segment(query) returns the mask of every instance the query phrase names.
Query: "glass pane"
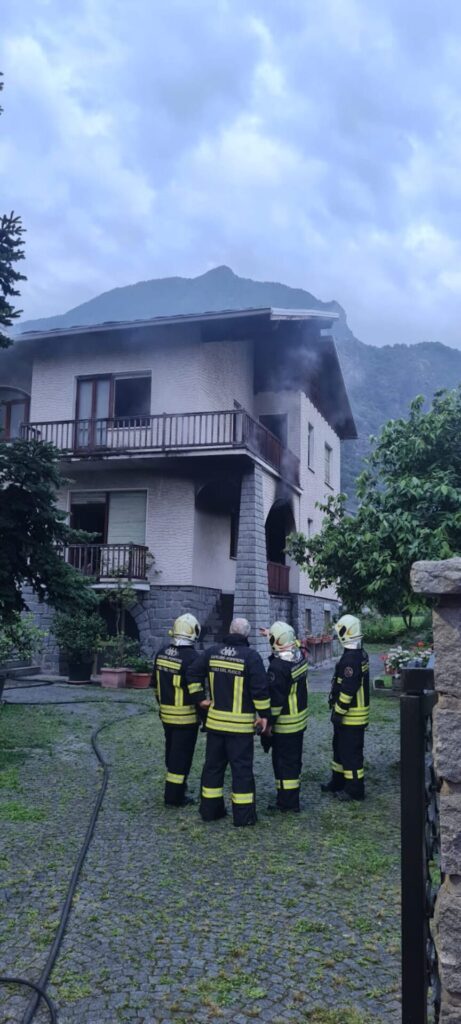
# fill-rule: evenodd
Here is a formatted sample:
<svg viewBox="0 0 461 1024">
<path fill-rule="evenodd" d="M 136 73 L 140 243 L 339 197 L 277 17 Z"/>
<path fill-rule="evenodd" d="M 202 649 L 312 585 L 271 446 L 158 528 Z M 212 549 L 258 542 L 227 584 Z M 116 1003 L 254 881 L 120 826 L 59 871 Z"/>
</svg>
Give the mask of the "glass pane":
<svg viewBox="0 0 461 1024">
<path fill-rule="evenodd" d="M 80 381 L 78 387 L 78 415 L 79 419 L 87 419 L 91 418 L 93 387 L 93 381 Z"/>
<path fill-rule="evenodd" d="M 95 409 L 95 415 L 96 419 L 105 418 L 109 417 L 110 380 L 106 379 L 100 379 L 95 381 L 96 392 Z"/>
<path fill-rule="evenodd" d="M 151 382 L 149 377 L 137 377 L 133 378 L 119 378 L 115 380 L 114 409 L 114 414 L 115 418 L 128 418 L 145 417 L 149 416 L 150 412 Z"/>
<path fill-rule="evenodd" d="M 23 422 L 25 422 L 26 411 L 25 402 L 19 402 L 17 403 L 12 403 L 10 407 L 11 411 L 10 416 L 10 438 L 16 438 L 20 436 L 20 427 Z"/>
</svg>

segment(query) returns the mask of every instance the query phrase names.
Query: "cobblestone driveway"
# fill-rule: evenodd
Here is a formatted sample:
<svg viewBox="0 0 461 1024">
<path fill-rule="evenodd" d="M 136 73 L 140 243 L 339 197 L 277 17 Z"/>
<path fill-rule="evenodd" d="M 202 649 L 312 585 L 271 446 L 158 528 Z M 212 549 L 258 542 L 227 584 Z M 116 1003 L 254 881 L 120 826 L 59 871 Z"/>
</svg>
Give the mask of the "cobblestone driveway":
<svg viewBox="0 0 461 1024">
<path fill-rule="evenodd" d="M 275 817 L 265 809 L 272 792 L 270 762 L 258 746 L 256 763 L 259 821 L 255 829 L 234 830 L 230 817 L 209 827 L 202 824 L 194 806 L 177 812 L 162 807 L 163 764 L 161 727 L 155 712 L 139 717 L 135 712 L 152 706 L 152 693 L 120 692 L 112 694 L 93 689 L 60 686 L 5 694 L 10 700 L 93 699 L 101 703 L 50 708 L 5 706 L 0 713 L 0 897 L 2 912 L 0 971 L 37 979 L 49 948 L 62 898 L 101 777 L 88 743 L 93 727 L 116 716 L 121 722 L 102 734 L 100 744 L 113 766 L 110 785 L 49 991 L 57 1004 L 59 1024 L 184 1024 L 219 1021 L 246 1024 L 256 1020 L 282 1024 L 398 1024 L 399 955 L 398 708 L 375 699 L 367 740 L 368 796 L 365 806 L 340 805 L 319 793 L 318 782 L 328 774 L 330 730 L 324 694 L 313 694 L 306 740 L 302 814 L 295 818 Z M 20 1021 L 27 1000 L 19 992 L 0 988 L 0 1024 Z M 204 736 L 199 737 L 191 788 L 197 791 Z M 37 1022 L 49 1021 L 46 1011 L 39 1010 Z"/>
</svg>

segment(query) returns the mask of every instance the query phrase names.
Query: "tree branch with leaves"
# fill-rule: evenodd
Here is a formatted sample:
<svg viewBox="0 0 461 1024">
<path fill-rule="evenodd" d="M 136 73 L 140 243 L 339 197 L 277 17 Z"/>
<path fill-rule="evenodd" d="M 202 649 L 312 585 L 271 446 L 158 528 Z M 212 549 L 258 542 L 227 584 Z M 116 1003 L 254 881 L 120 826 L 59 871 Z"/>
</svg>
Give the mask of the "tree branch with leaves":
<svg viewBox="0 0 461 1024">
<path fill-rule="evenodd" d="M 12 213 L 2 215 L 0 219 L 0 348 L 9 347 L 12 343 L 11 338 L 4 332 L 4 328 L 10 328 L 23 310 L 16 309 L 10 300 L 19 296 L 18 283 L 27 279 L 17 268 L 17 264 L 25 258 L 23 243 L 24 230 L 20 217 Z M 0 92 L 3 88 L 2 76 L 0 72 Z M 0 116 L 3 111 L 0 106 Z"/>
<path fill-rule="evenodd" d="M 340 494 L 318 505 L 324 515 L 321 532 L 308 540 L 303 534 L 292 534 L 287 543 L 287 551 L 296 563 L 306 571 L 314 591 L 334 585 L 339 598 L 348 609 L 357 611 L 367 604 L 382 614 L 401 613 L 407 624 L 425 601 L 413 593 L 410 583 L 410 569 L 413 561 L 450 558 L 461 553 L 461 389 L 436 393 L 430 410 L 424 411 L 424 397 L 419 396 L 411 404 L 408 418 L 387 422 L 378 438 L 372 438 L 372 452 L 357 482 L 357 492 L 360 504 L 355 516 L 345 512 L 346 495 Z"/>
</svg>

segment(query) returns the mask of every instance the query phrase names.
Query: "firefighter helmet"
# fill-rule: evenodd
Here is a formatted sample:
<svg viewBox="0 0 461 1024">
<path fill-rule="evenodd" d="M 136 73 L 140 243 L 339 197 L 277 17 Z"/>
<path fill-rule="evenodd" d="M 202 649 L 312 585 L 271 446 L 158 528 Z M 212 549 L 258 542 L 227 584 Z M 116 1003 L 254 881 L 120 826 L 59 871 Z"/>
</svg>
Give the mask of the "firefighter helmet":
<svg viewBox="0 0 461 1024">
<path fill-rule="evenodd" d="M 292 648 L 297 644 L 296 636 L 293 627 L 282 621 L 277 621 L 270 627 L 269 634 L 269 640 L 274 653 Z"/>
<path fill-rule="evenodd" d="M 334 626 L 335 631 L 341 643 L 345 647 L 350 646 L 356 646 L 358 642 L 362 640 L 363 635 L 362 633 L 360 620 L 357 617 L 347 614 L 342 616 Z"/>
<path fill-rule="evenodd" d="M 197 619 L 191 613 L 186 613 L 181 615 L 176 619 L 170 632 L 174 639 L 192 644 L 199 639 L 201 631 L 201 626 Z"/>
</svg>

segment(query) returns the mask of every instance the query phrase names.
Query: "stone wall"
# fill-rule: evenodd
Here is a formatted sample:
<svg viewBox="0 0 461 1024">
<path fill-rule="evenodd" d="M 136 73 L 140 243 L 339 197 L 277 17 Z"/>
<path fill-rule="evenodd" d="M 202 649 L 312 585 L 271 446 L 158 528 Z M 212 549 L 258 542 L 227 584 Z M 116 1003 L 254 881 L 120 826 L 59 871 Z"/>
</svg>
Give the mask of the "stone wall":
<svg viewBox="0 0 461 1024">
<path fill-rule="evenodd" d="M 442 983 L 442 1001 L 441 1024 L 458 1024 L 461 1020 L 461 557 L 444 561 L 415 563 L 412 568 L 412 586 L 416 593 L 437 597 L 437 604 L 433 614 L 435 661 L 435 687 L 438 694 L 438 701 L 434 714 L 434 757 L 436 770 L 441 781 L 440 804 L 441 848 L 441 864 L 444 880 L 437 898 L 434 926 Z"/>
<path fill-rule="evenodd" d="M 252 628 L 250 639 L 263 658 L 267 658 L 267 639 L 259 635 L 258 628 L 268 625 L 270 616 L 269 603 L 266 546 L 263 505 L 263 471 L 257 465 L 243 475 L 241 492 L 234 606 L 234 615 L 245 617 L 250 621 Z"/>
<path fill-rule="evenodd" d="M 154 586 L 147 592 L 140 594 L 138 602 L 131 611 L 139 631 L 142 652 L 150 656 L 168 639 L 168 632 L 177 616 L 188 611 L 197 617 L 202 627 L 201 641 L 206 646 L 220 638 L 223 631 L 221 604 L 221 592 L 215 589 L 192 586 L 185 587 L 165 586 Z"/>
<path fill-rule="evenodd" d="M 270 614 L 271 622 L 278 620 L 287 621 L 293 626 L 298 637 L 302 638 L 306 635 L 307 611 L 311 611 L 312 635 L 323 635 L 325 631 L 324 615 L 327 608 L 333 617 L 338 612 L 338 602 L 332 600 L 328 601 L 323 598 L 300 594 L 280 595 L 270 594 L 269 598 L 270 604 Z"/>
</svg>

